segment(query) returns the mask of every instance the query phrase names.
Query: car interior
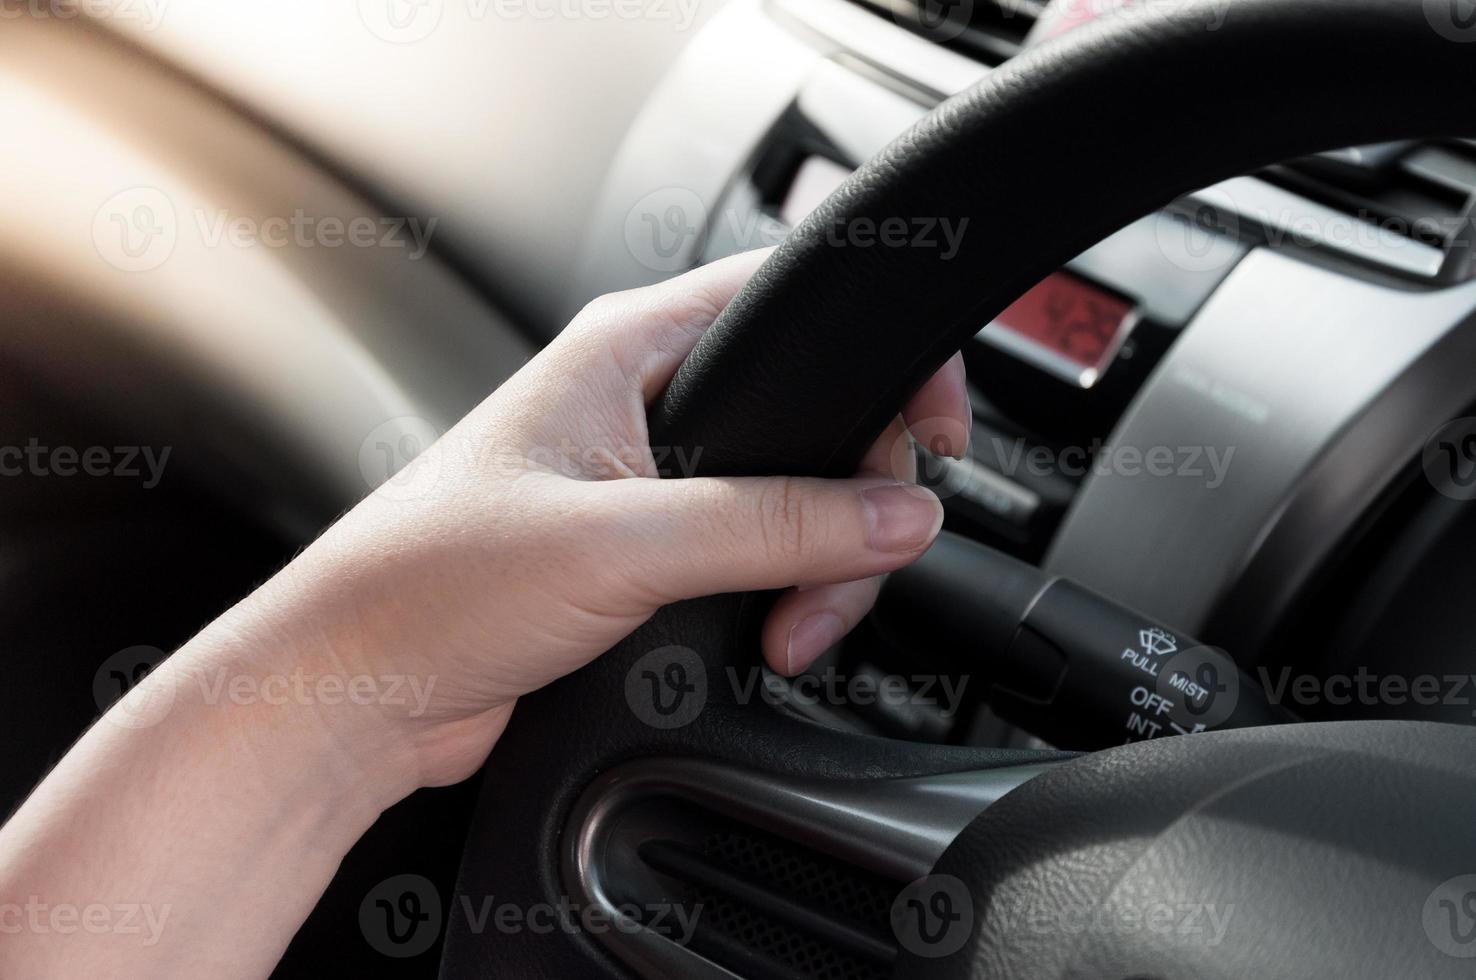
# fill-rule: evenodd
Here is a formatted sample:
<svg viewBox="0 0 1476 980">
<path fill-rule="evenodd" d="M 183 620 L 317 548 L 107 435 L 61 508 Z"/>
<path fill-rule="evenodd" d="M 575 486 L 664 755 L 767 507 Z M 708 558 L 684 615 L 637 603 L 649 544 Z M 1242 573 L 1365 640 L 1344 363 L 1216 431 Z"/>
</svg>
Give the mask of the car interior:
<svg viewBox="0 0 1476 980">
<path fill-rule="evenodd" d="M 273 572 L 520 368 L 595 296 L 651 284 L 740 251 L 779 246 L 651 412 L 652 446 L 699 448 L 702 474 L 845 476 L 911 392 L 956 349 L 966 360 L 975 429 L 963 460 L 906 447 L 947 513 L 937 545 L 887 581 L 873 615 L 797 679 L 759 671 L 755 631 L 764 596 L 721 596 L 670 606 L 604 658 L 530 697 L 481 773 L 458 786 L 421 791 L 386 813 L 348 857 L 273 976 L 723 978 L 1461 976 L 1476 952 L 1476 657 L 1466 616 L 1476 584 L 1476 117 L 1463 94 L 1476 79 L 1476 9 L 1463 0 L 345 0 L 332 3 L 0 0 L 0 200 L 0 541 L 0 611 L 9 675 L 0 726 L 5 813 L 12 812 L 82 731 L 150 668 Z M 408 875 L 430 884 L 431 931 L 403 948 L 369 926 L 382 883 Z M 569 928 L 495 928 L 486 907 L 573 909 Z M 113 477 L 65 480 L 56 447 L 101 448 Z M 697 676 L 706 703 L 669 717 L 660 684 Z M 1171 924 L 1121 928 L 1148 894 Z"/>
</svg>

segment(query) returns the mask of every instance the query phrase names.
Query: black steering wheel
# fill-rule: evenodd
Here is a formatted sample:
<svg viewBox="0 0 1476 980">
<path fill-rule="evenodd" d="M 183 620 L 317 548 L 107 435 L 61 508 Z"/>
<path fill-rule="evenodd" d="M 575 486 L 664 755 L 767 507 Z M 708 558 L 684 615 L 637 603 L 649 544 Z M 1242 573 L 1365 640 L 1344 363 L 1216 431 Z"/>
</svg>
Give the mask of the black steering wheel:
<svg viewBox="0 0 1476 980">
<path fill-rule="evenodd" d="M 898 787 L 934 787 L 910 812 L 921 819 L 953 806 L 943 787 L 994 782 L 932 871 L 952 892 L 922 896 L 918 909 L 967 910 L 942 956 L 904 940 L 893 957 L 894 976 L 1091 977 L 1447 976 L 1469 972 L 1466 925 L 1476 856 L 1476 734 L 1470 728 L 1398 722 L 1301 725 L 1163 739 L 1085 756 L 914 744 L 838 733 L 786 715 L 734 680 L 758 664 L 755 630 L 764 596 L 723 596 L 671 606 L 590 667 L 525 699 L 489 762 L 457 889 L 468 909 L 491 897 L 523 908 L 609 894 L 621 873 L 640 874 L 629 856 L 608 857 L 671 796 L 776 826 L 811 827 L 807 845 L 832 854 L 870 855 L 868 872 L 920 870 L 921 836 L 897 814 Z M 1112 231 L 1187 192 L 1274 162 L 1339 146 L 1476 131 L 1476 45 L 1463 44 L 1448 0 L 1154 0 L 1028 52 L 944 104 L 861 169 L 789 237 L 701 341 L 651 416 L 653 445 L 699 448 L 703 475 L 846 475 L 920 382 L 1024 290 Z M 450 916 L 443 976 L 742 975 L 697 958 L 673 959 L 643 925 L 611 937 L 589 929 L 500 930 Z M 956 255 L 925 247 L 846 244 L 845 227 L 898 219 L 968 220 Z M 675 721 L 640 708 L 644 680 L 669 687 Z M 1181 927 L 1193 906 L 1220 910 L 1221 930 Z M 1180 909 L 1175 928 L 1151 928 L 1141 911 L 1147 906 Z"/>
</svg>

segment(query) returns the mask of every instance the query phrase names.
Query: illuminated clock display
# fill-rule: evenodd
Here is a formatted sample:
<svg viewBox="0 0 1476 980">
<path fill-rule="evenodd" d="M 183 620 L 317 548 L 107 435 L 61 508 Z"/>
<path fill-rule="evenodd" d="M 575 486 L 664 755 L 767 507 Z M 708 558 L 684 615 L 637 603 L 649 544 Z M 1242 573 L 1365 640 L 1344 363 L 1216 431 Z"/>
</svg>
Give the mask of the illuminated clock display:
<svg viewBox="0 0 1476 980">
<path fill-rule="evenodd" d="M 999 315 L 991 329 L 1003 328 L 1082 370 L 1082 383 L 1089 384 L 1103 372 L 1116 352 L 1133 311 L 1133 305 L 1127 300 L 1098 288 L 1068 273 L 1058 272 L 1048 276 Z"/>
</svg>

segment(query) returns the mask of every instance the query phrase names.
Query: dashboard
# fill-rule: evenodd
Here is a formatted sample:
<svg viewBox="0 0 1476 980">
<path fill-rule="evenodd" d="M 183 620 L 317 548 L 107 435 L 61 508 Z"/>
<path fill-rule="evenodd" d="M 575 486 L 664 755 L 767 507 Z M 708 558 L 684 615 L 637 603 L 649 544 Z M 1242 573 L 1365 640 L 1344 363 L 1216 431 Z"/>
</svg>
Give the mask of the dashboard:
<svg viewBox="0 0 1476 980">
<path fill-rule="evenodd" d="M 146 495 L 119 481 L 0 481 L 0 577 L 16 704 L 0 718 L 9 753 L 0 786 L 16 804 L 128 682 L 250 589 L 513 374 L 595 296 L 662 280 L 727 254 L 778 244 L 849 175 L 930 111 L 1039 42 L 1117 4 L 998 0 L 265 0 L 244 4 L 95 0 L 0 11 L 0 205 L 0 445 L 165 446 L 169 484 Z M 818 976 L 885 975 L 853 968 L 897 953 L 884 917 L 899 883 L 918 878 L 979 811 L 1038 772 L 960 772 L 953 760 L 1020 748 L 1093 748 L 998 708 L 1000 654 L 1070 648 L 1048 616 L 1088 593 L 1128 619 L 1144 659 L 1193 636 L 1234 656 L 1215 677 L 1298 675 L 1476 677 L 1467 607 L 1476 585 L 1476 263 L 1476 140 L 1430 139 L 1331 149 L 1160 201 L 1036 283 L 964 345 L 975 418 L 971 451 L 958 461 L 915 447 L 919 478 L 943 499 L 949 536 L 885 585 L 875 613 L 795 683 L 765 675 L 763 715 L 822 747 L 775 752 L 811 771 L 770 780 L 739 771 L 776 743 L 711 731 L 735 744 L 730 768 L 660 754 L 684 743 L 632 735 L 576 802 L 552 764 L 513 770 L 521 790 L 539 783 L 556 805 L 476 816 L 478 781 L 412 795 L 364 837 L 284 959 L 282 977 L 384 972 L 386 960 L 364 938 L 358 909 L 387 869 L 422 869 L 451 895 L 459 874 L 487 872 L 495 895 L 521 870 L 596 902 L 738 867 L 827 926 L 842 905 L 882 913 L 874 931 L 796 944 L 729 905 L 722 960 L 776 959 Z M 366 219 L 414 240 L 357 249 L 229 236 L 299 215 L 340 231 Z M 960 559 L 978 542 L 1032 582 L 1076 582 L 1006 620 L 986 615 L 990 566 Z M 1326 699 L 1294 712 L 1309 721 L 1398 716 L 1472 724 L 1470 703 Z M 1215 118 L 1165 117 L 1147 104 L 1119 141 L 1134 166 L 1152 168 Z M 960 219 L 850 226 L 848 247 L 925 241 L 947 253 L 968 231 Z M 1056 174 L 1081 154 L 1078 135 L 1044 119 L 1018 151 Z M 582 709 L 621 685 L 589 671 L 539 696 Z M 1132 677 L 1126 737 L 1168 731 L 1148 716 L 1168 702 Z M 629 722 L 616 699 L 586 730 L 520 736 L 536 746 L 603 736 Z M 910 697 L 814 698 L 836 675 L 874 692 L 901 684 Z M 545 964 L 549 939 L 526 934 L 498 951 Z M 836 759 L 900 778 L 850 785 Z M 1078 165 L 1068 190 L 1116 191 Z M 1099 732 L 1120 733 L 1122 699 L 1111 695 Z M 987 285 L 996 270 L 956 264 L 958 277 Z M 1020 207 L 1021 239 L 1050 240 Z M 480 938 L 463 936 L 460 953 L 481 968 Z M 653 833 L 683 849 L 639 852 Z M 963 629 L 927 631 L 961 608 Z M 1007 621 L 1007 642 L 974 626 Z M 434 975 L 432 955 L 403 972 Z M 654 958 L 651 976 L 683 973 Z"/>
<path fill-rule="evenodd" d="M 1430 436 L 1476 401 L 1476 383 L 1450 368 L 1475 353 L 1463 327 L 1476 301 L 1469 223 L 1476 182 L 1476 144 L 1438 140 L 1336 150 L 1207 187 L 1118 231 L 1024 296 L 965 351 L 975 389 L 976 437 L 971 458 L 957 463 L 921 454 L 923 478 L 945 497 L 949 527 L 1043 565 L 1260 663 L 1335 657 L 1341 613 L 1322 629 L 1308 623 L 1356 603 L 1366 609 L 1360 637 L 1406 613 L 1412 584 L 1366 596 L 1357 581 L 1411 547 L 1409 528 L 1458 519 L 1436 514 L 1445 498 L 1420 477 L 1420 454 Z M 995 69 L 1036 38 L 1068 27 L 1036 0 L 987 0 L 947 8 L 901 0 L 738 0 L 661 6 L 659 15 L 547 18 L 534 3 L 497 17 L 488 5 L 367 0 L 311 8 L 272 0 L 232 11 L 180 8 L 156 24 L 115 19 L 106 26 L 236 101 L 357 189 L 410 212 L 443 218 L 439 254 L 537 345 L 594 295 L 658 280 L 724 254 L 777 243 L 837 182 L 939 102 Z M 1213 120 L 1151 118 L 1123 141 L 1148 167 L 1179 126 L 1213 125 Z M 1073 134 L 1042 127 L 1037 154 L 1071 154 Z M 1449 597 L 1466 581 L 1446 561 L 1428 586 Z M 1435 644 L 1460 631 L 1453 619 L 1425 616 Z"/>
<path fill-rule="evenodd" d="M 105 703 L 94 684 L 98 661 L 143 638 L 160 656 L 253 586 L 521 366 L 594 296 L 661 280 L 726 255 L 777 244 L 857 168 L 938 105 L 1074 22 L 1083 5 L 1026 0 L 262 0 L 246 4 L 95 0 L 68 16 L 7 17 L 0 35 L 0 139 L 9 178 L 0 189 L 0 417 L 15 443 L 167 445 L 174 450 L 165 493 L 125 497 L 95 482 L 4 481 L 0 525 L 18 691 L 38 693 L 0 720 L 16 794 L 27 791 Z M 1077 584 L 1132 612 L 1141 646 L 1188 635 L 1228 651 L 1246 674 L 1473 676 L 1467 597 L 1476 589 L 1476 377 L 1475 140 L 1432 139 L 1338 149 L 1241 175 L 1158 205 L 1056 269 L 978 331 L 965 348 L 975 418 L 971 451 L 958 461 L 915 447 L 919 476 L 944 500 L 947 530 Z M 760 781 L 658 756 L 605 771 L 594 789 L 658 785 L 677 805 L 633 809 L 639 823 L 795 889 L 826 881 L 813 906 L 826 913 L 841 897 L 887 909 L 889 881 L 852 873 L 910 829 L 919 845 L 900 867 L 911 880 L 1011 780 L 905 778 L 853 792 L 834 779 Z M 908 571 L 893 575 L 875 614 L 815 665 L 879 689 L 900 682 L 918 697 L 825 701 L 771 675 L 777 708 L 843 731 L 970 747 L 1047 748 L 957 681 L 999 660 L 983 639 L 888 628 Z M 419 867 L 449 884 L 464 867 L 501 870 L 505 860 L 462 863 L 469 822 L 478 786 L 466 784 L 406 800 L 368 835 L 289 955 L 287 976 L 384 969 L 379 953 L 359 942 L 358 904 L 385 867 Z M 382 248 L 235 247 L 211 229 L 299 213 L 344 224 L 367 215 L 423 235 L 414 261 Z M 1120 145 L 1144 169 L 1215 118 L 1164 118 L 1147 105 Z M 1399 716 L 1472 724 L 1468 702 L 1333 704 L 1298 709 L 1306 720 Z M 848 246 L 925 239 L 946 252 L 968 229 L 940 218 L 855 229 Z M 784 844 L 796 831 L 855 843 L 856 862 L 808 866 Z M 1076 159 L 1077 135 L 1044 120 L 1023 152 L 1041 160 Z M 825 942 L 790 951 L 837 976 L 861 976 Z M 756 835 L 744 810 L 773 802 L 800 821 Z M 591 835 L 620 824 L 588 798 L 574 809 Z M 865 769 L 893 750 L 953 751 L 877 740 L 857 753 Z M 1085 170 L 1071 178 L 1105 196 L 1115 191 Z M 917 678 L 960 699 L 933 704 Z M 985 284 L 995 270 L 959 267 L 957 274 Z M 988 579 L 972 564 L 949 584 Z M 94 601 L 95 616 L 76 616 L 79 593 Z"/>
</svg>

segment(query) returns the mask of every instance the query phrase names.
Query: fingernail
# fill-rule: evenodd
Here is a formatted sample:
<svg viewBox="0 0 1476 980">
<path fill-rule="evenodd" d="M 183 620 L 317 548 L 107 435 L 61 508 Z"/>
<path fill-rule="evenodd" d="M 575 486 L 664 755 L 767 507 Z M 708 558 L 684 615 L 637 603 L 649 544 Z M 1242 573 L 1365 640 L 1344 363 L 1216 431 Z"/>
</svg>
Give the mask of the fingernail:
<svg viewBox="0 0 1476 980">
<path fill-rule="evenodd" d="M 954 354 L 952 362 L 955 366 L 958 376 L 960 387 L 963 393 L 963 412 L 961 445 L 957 446 L 953 458 L 962 460 L 968 456 L 972 437 L 973 415 L 971 397 L 968 390 L 967 377 L 967 371 L 962 353 Z"/>
<path fill-rule="evenodd" d="M 913 423 L 910 427 L 913 438 L 934 456 L 956 459 L 962 459 L 967 455 L 970 438 L 970 428 L 956 418 L 936 418 Z"/>
<path fill-rule="evenodd" d="M 905 553 L 920 550 L 931 542 L 941 527 L 944 515 L 942 505 L 936 496 L 928 490 L 912 484 L 901 483 L 873 487 L 861 492 L 861 498 L 867 521 L 868 544 L 876 551 L 891 553 Z"/>
<path fill-rule="evenodd" d="M 836 614 L 829 612 L 813 613 L 793 627 L 789 634 L 786 655 L 788 673 L 792 676 L 805 670 L 822 654 L 841 639 L 846 632 L 843 620 Z"/>
<path fill-rule="evenodd" d="M 965 420 L 964 443 L 963 448 L 957 458 L 961 459 L 968 458 L 970 454 L 974 416 L 971 396 L 968 391 L 967 385 L 965 385 L 964 405 L 965 409 Z"/>
</svg>

